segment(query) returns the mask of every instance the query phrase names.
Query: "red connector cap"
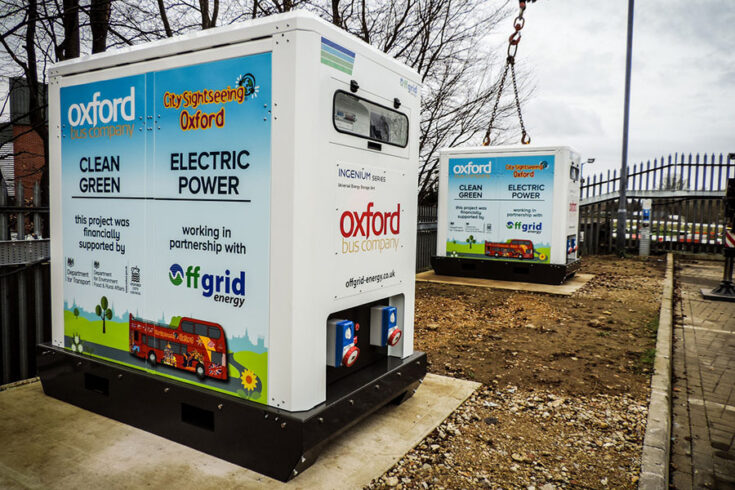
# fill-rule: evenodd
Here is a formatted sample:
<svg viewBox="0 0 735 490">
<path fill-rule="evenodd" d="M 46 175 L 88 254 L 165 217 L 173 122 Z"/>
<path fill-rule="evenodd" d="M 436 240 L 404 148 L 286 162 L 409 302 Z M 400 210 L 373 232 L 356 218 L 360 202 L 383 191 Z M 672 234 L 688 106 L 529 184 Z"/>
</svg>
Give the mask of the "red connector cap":
<svg viewBox="0 0 735 490">
<path fill-rule="evenodd" d="M 360 351 L 358 347 L 353 346 L 346 352 L 342 360 L 342 364 L 346 367 L 351 367 L 355 363 L 359 356 Z"/>
<path fill-rule="evenodd" d="M 402 335 L 402 331 L 401 330 L 396 328 L 388 337 L 387 341 L 388 345 L 393 346 L 395 346 L 400 340 Z"/>
</svg>

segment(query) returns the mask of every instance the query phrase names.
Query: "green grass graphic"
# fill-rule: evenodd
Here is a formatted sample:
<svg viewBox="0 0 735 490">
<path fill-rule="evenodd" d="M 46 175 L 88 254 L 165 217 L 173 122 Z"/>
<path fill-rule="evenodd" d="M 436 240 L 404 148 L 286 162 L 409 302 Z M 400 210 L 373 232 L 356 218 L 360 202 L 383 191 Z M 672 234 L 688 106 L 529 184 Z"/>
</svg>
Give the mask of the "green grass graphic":
<svg viewBox="0 0 735 490">
<path fill-rule="evenodd" d="M 550 247 L 542 247 L 534 248 L 535 260 L 525 259 L 497 258 L 485 256 L 485 246 L 483 241 L 475 244 L 471 244 L 460 242 L 455 243 L 451 241 L 447 241 L 446 248 L 447 255 L 451 255 L 455 253 L 461 256 L 468 256 L 475 258 L 493 260 L 515 261 L 520 262 L 549 263 L 550 257 Z M 539 258 L 542 255 L 544 256 L 544 261 Z"/>
<path fill-rule="evenodd" d="M 128 322 L 118 322 L 106 320 L 106 333 L 102 334 L 102 320 L 96 321 L 91 321 L 82 317 L 75 317 L 73 312 L 64 310 L 64 332 L 65 336 L 72 337 L 78 333 L 82 340 L 111 347 L 117 349 L 125 351 L 129 351 L 129 329 Z"/>
</svg>

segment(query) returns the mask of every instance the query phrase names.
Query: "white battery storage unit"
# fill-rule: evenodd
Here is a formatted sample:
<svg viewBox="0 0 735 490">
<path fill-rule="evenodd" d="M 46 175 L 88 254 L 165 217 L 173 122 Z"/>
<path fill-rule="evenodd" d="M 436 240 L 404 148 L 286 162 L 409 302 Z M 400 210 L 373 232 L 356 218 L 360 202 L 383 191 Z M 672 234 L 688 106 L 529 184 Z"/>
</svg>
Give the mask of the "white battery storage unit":
<svg viewBox="0 0 735 490">
<path fill-rule="evenodd" d="M 476 147 L 443 149 L 440 153 L 437 250 L 431 262 L 437 274 L 478 277 L 557 284 L 574 274 L 581 264 L 578 258 L 578 212 L 580 177 L 579 155 L 568 147 L 544 147 L 508 146 L 504 147 Z"/>
<path fill-rule="evenodd" d="M 425 355 L 413 350 L 414 294 L 420 79 L 415 71 L 334 26 L 304 12 L 293 12 L 59 63 L 49 70 L 52 252 L 52 345 L 44 346 L 38 362 L 47 393 L 187 443 L 186 425 L 171 430 L 127 415 L 140 412 L 136 392 L 151 383 L 175 383 L 190 390 L 166 390 L 167 395 L 199 398 L 197 409 L 171 408 L 187 421 L 205 420 L 208 429 L 247 433 L 220 420 L 220 413 L 199 417 L 222 399 L 238 401 L 244 419 L 272 410 L 302 432 L 301 447 L 292 438 L 279 449 L 300 455 L 289 460 L 264 453 L 240 457 L 217 440 L 198 448 L 286 480 L 313 461 L 303 440 L 315 447 L 394 398 L 411 393 L 425 373 Z M 381 342 L 371 343 L 372 312 L 376 307 L 391 312 Z M 123 397 L 110 405 L 92 403 L 84 386 L 103 386 Z M 92 371 L 62 377 L 45 362 L 52 358 Z M 349 406 L 349 416 L 329 417 Z M 262 439 L 276 437 L 264 425 Z M 104 371 L 108 380 L 88 381 Z M 345 393 L 351 393 L 352 404 L 341 403 Z M 145 401 L 155 407 L 158 394 Z M 129 373 L 119 377 L 111 366 Z"/>
</svg>

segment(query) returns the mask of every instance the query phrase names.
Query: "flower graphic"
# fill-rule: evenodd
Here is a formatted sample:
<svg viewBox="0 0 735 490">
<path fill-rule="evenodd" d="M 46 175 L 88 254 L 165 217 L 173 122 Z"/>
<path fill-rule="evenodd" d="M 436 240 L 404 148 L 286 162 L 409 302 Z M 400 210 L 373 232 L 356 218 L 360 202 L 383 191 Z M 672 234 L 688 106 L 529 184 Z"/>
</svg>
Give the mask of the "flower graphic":
<svg viewBox="0 0 735 490">
<path fill-rule="evenodd" d="M 83 353 L 84 349 L 81 339 L 80 335 L 77 333 L 75 333 L 72 338 L 72 342 L 70 346 L 71 350 L 74 352 L 79 353 Z"/>
<path fill-rule="evenodd" d="M 255 373 L 247 369 L 244 369 L 241 375 L 241 380 L 244 388 L 247 392 L 251 393 L 254 391 L 258 391 L 262 388 L 262 384 L 260 380 Z"/>
</svg>

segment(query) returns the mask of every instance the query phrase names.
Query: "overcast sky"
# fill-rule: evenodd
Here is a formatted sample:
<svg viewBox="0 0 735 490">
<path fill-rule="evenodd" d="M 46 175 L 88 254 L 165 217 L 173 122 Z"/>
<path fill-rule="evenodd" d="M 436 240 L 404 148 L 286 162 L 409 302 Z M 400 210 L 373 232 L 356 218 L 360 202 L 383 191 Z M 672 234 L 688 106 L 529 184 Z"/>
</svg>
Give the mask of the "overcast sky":
<svg viewBox="0 0 735 490">
<path fill-rule="evenodd" d="M 635 12 L 629 151 L 629 163 L 635 163 L 674 152 L 697 153 L 735 152 L 735 0 L 637 0 Z M 526 22 L 517 56 L 517 64 L 528 74 L 535 90 L 523 109 L 525 121 L 534 145 L 568 145 L 576 149 L 584 159 L 596 157 L 594 167 L 584 172 L 619 167 L 621 157 L 625 68 L 627 0 L 539 0 L 527 5 Z M 505 44 L 513 26 L 510 18 L 502 22 L 492 37 L 492 45 Z"/>
<path fill-rule="evenodd" d="M 629 163 L 634 163 L 675 152 L 735 152 L 735 0 L 638 0 L 635 5 L 629 144 Z M 531 73 L 535 91 L 524 108 L 524 120 L 535 145 L 568 145 L 579 151 L 583 158 L 596 157 L 594 168 L 585 167 L 585 173 L 621 166 L 627 12 L 627 0 L 539 0 L 528 4 L 525 27 L 516 59 Z M 501 32 L 512 29 L 508 24 Z"/>
</svg>

